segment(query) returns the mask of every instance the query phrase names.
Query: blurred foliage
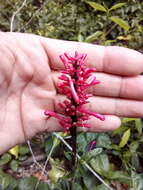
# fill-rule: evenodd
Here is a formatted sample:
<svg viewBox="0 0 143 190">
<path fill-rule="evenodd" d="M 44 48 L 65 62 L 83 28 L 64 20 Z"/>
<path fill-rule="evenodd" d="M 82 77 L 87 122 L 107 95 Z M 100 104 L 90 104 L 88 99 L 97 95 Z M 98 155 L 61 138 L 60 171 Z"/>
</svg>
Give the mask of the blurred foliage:
<svg viewBox="0 0 143 190">
<path fill-rule="evenodd" d="M 69 149 L 52 134 L 45 134 L 41 142 L 39 140 L 39 145 L 37 148 L 45 154 L 49 156 L 49 147 L 54 146 L 51 156 L 49 160 L 48 168 L 46 166 L 46 171 L 48 170 L 48 173 L 44 175 L 46 175 L 46 180 L 43 176 L 43 180 L 39 182 L 38 190 L 44 190 L 42 189 L 53 190 L 71 190 L 71 182 L 73 175 L 75 179 L 72 189 L 87 190 L 91 189 L 92 190 L 103 189 L 107 190 L 108 188 L 103 184 L 89 171 L 85 165 L 85 163 L 92 167 L 95 172 L 96 172 L 106 180 L 106 183 L 110 184 L 113 188 L 118 190 L 119 184 L 123 190 L 143 190 L 143 150 L 142 122 L 141 119 L 127 118 L 123 118 L 121 127 L 117 129 L 113 132 L 107 133 L 79 133 L 77 138 L 78 152 L 80 159 L 77 164 L 76 172 L 71 171 L 72 166 L 70 165 L 71 161 L 71 155 Z M 26 176 L 16 181 L 14 177 L 17 173 L 22 164 L 30 155 L 29 148 L 25 145 L 19 145 L 19 155 L 16 160 L 15 155 L 9 153 L 5 153 L 0 159 L 0 182 L 2 190 L 10 190 L 8 189 L 21 190 L 34 189 L 39 179 L 42 174 L 42 170 L 38 176 L 34 174 Z M 66 140 L 70 139 L 69 138 L 68 133 L 57 133 Z M 93 141 L 96 141 L 96 145 L 89 150 L 89 147 Z M 11 170 L 12 175 L 8 174 Z M 30 168 L 30 165 L 27 166 Z M 52 146 L 49 144 L 53 144 Z"/>
<path fill-rule="evenodd" d="M 143 0 L 117 0 L 116 2 L 112 0 L 94 0 L 90 1 L 86 0 L 27 0 L 25 5 L 15 17 L 13 24 L 13 31 L 32 33 L 48 37 L 53 38 L 108 45 L 119 45 L 139 50 L 143 49 Z M 75 175 L 75 182 L 72 188 L 78 190 L 106 190 L 109 189 L 99 182 L 93 174 L 88 171 L 84 164 L 86 162 L 109 184 L 115 189 L 130 190 L 143 190 L 143 147 L 142 124 L 141 119 L 127 118 L 123 118 L 122 125 L 120 128 L 111 133 L 79 133 L 77 138 L 78 150 L 81 159 L 78 163 Z M 34 152 L 34 145 L 39 148 L 41 154 L 48 155 L 53 147 L 48 169 L 47 180 L 40 181 L 37 190 L 71 190 L 71 179 L 73 174 L 69 172 L 72 166 L 70 164 L 71 155 L 67 147 L 51 134 L 45 134 L 40 142 L 33 141 L 32 147 Z M 34 189 L 38 179 L 37 175 L 27 176 L 16 180 L 15 177 L 23 162 L 30 158 L 30 151 L 27 145 L 21 145 L 11 150 L 0 157 L 0 189 L 5 190 L 30 190 Z M 9 31 L 12 16 L 21 5 L 23 1 L 19 0 L 0 0 L 0 29 L 3 31 Z M 88 151 L 91 141 L 96 141 L 96 147 Z M 68 136 L 64 134 L 59 134 L 64 138 L 68 141 Z"/>
<path fill-rule="evenodd" d="M 37 34 L 53 38 L 63 39 L 68 40 L 85 41 L 92 42 L 100 44 L 109 45 L 115 44 L 118 45 L 122 45 L 136 49 L 142 48 L 143 44 L 143 0 L 128 0 L 124 1 L 118 0 L 116 2 L 112 0 L 107 1 L 95 0 L 90 1 L 84 0 L 58 0 L 54 1 L 50 0 L 27 0 L 26 4 L 20 12 L 15 17 L 13 25 L 13 31 L 28 32 Z M 0 7 L 1 8 L 0 15 L 0 29 L 4 31 L 9 31 L 11 18 L 14 12 L 21 6 L 22 2 L 21 0 L 0 0 Z M 88 37 L 94 34 L 96 34 L 94 38 L 87 40 Z"/>
</svg>

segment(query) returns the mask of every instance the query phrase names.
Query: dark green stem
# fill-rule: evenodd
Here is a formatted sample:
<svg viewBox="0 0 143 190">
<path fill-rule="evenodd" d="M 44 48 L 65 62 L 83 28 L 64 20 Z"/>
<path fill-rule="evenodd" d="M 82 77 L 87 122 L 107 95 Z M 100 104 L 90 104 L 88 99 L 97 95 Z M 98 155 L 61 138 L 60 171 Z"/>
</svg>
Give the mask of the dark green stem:
<svg viewBox="0 0 143 190">
<path fill-rule="evenodd" d="M 70 128 L 71 140 L 72 154 L 72 164 L 73 168 L 75 168 L 76 162 L 76 157 L 77 149 L 76 151 L 77 147 L 76 140 L 77 139 L 77 135 L 76 126 L 74 126 Z"/>
</svg>

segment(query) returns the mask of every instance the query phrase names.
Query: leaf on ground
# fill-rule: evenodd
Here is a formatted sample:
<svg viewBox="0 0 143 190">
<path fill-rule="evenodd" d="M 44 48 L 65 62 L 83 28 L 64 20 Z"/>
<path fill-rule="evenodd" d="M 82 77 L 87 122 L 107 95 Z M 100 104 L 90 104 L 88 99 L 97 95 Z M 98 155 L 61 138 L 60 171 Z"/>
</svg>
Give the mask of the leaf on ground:
<svg viewBox="0 0 143 190">
<path fill-rule="evenodd" d="M 15 156 L 16 160 L 18 158 L 19 150 L 19 145 L 16 145 L 16 146 L 10 149 L 9 152 L 10 153 Z"/>
<path fill-rule="evenodd" d="M 109 172 L 108 173 L 108 178 L 111 180 L 116 180 L 126 184 L 130 184 L 131 182 L 131 178 L 126 172 L 120 171 L 111 171 Z"/>
<path fill-rule="evenodd" d="M 11 190 L 12 189 L 13 190 L 17 185 L 17 181 L 10 175 L 6 173 L 4 173 L 1 169 L 0 172 L 0 182 L 2 189 L 2 190 L 7 189 L 7 188 Z"/>
<path fill-rule="evenodd" d="M 107 155 L 103 153 L 102 153 L 98 155 L 97 155 L 96 159 L 92 159 L 90 162 L 90 163 L 94 169 L 96 171 L 100 174 L 104 176 L 106 176 L 106 175 L 109 170 L 109 160 Z"/>
<path fill-rule="evenodd" d="M 84 153 L 82 157 L 81 155 L 81 160 L 86 161 L 87 162 L 93 158 L 97 158 L 95 157 L 100 154 L 103 150 L 102 148 L 96 148 L 92 150 L 88 152 L 86 152 L 85 155 Z"/>
<path fill-rule="evenodd" d="M 12 169 L 15 173 L 17 171 L 19 164 L 20 163 L 16 160 L 12 160 L 10 163 L 11 170 Z"/>
<path fill-rule="evenodd" d="M 12 158 L 10 154 L 9 153 L 5 153 L 5 154 L 1 156 L 0 161 L 0 166 L 1 166 L 8 163 Z"/>
<path fill-rule="evenodd" d="M 75 190 L 83 190 L 83 189 L 78 183 L 74 183 L 72 189 Z"/>
<path fill-rule="evenodd" d="M 142 129 L 143 131 L 142 123 L 141 119 L 135 119 L 135 126 L 137 130 L 139 135 L 142 135 Z"/>
<path fill-rule="evenodd" d="M 143 190 L 143 174 L 138 174 L 134 172 L 132 172 L 132 190 Z"/>
<path fill-rule="evenodd" d="M 30 190 L 34 189 L 37 182 L 37 179 L 34 177 L 26 177 L 22 179 L 21 179 L 19 183 L 18 188 L 20 190 Z"/>
<path fill-rule="evenodd" d="M 100 185 L 96 186 L 97 187 L 92 190 L 108 190 L 110 189 L 103 184 Z"/>
<path fill-rule="evenodd" d="M 40 183 L 38 186 L 37 190 L 51 190 L 51 189 L 47 183 Z"/>
<path fill-rule="evenodd" d="M 130 129 L 126 130 L 128 131 L 125 131 L 123 135 L 119 144 L 119 147 L 122 148 L 126 145 L 129 139 L 131 134 Z"/>
<path fill-rule="evenodd" d="M 111 140 L 108 134 L 102 133 L 100 133 L 97 138 L 96 142 L 96 146 L 99 147 L 108 148 L 106 149 L 110 148 L 111 142 Z"/>
<path fill-rule="evenodd" d="M 58 180 L 64 176 L 66 172 L 62 166 L 64 164 L 58 160 L 55 160 L 51 158 L 50 159 L 51 170 L 49 170 L 48 175 L 51 181 L 55 183 L 59 181 Z"/>
<path fill-rule="evenodd" d="M 30 151 L 28 146 L 26 145 L 22 145 L 20 146 L 19 147 L 19 154 L 21 155 L 25 155 L 29 153 Z"/>
</svg>

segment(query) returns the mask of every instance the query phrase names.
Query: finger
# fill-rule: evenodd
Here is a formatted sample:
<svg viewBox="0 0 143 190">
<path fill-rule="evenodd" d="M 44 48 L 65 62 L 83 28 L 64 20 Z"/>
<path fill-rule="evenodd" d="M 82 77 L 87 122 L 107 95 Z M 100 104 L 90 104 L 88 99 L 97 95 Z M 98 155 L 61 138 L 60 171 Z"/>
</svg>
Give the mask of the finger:
<svg viewBox="0 0 143 190">
<path fill-rule="evenodd" d="M 92 111 L 97 112 L 101 114 L 108 115 L 115 115 L 121 117 L 143 117 L 143 101 L 132 100 L 116 98 L 102 97 L 96 96 L 94 96 L 88 99 L 90 103 L 84 105 L 86 109 L 88 109 Z M 63 102 L 66 98 L 66 97 L 62 95 L 57 95 L 54 101 L 55 105 L 55 110 L 60 113 L 64 112 L 63 111 L 59 105 L 59 103 Z"/>
<path fill-rule="evenodd" d="M 60 124 L 58 120 L 58 119 L 52 117 L 49 117 L 45 118 L 46 123 L 44 129 L 45 127 L 45 131 L 48 132 L 59 132 L 64 131 L 64 129 Z"/>
<path fill-rule="evenodd" d="M 90 128 L 86 128 L 80 127 L 76 128 L 79 130 L 77 131 L 92 132 L 103 132 L 115 130 L 116 128 L 120 127 L 121 122 L 119 118 L 117 116 L 109 115 L 105 115 L 106 120 L 102 121 L 96 118 L 91 116 L 89 120 L 88 119 L 87 123 L 90 124 Z M 60 125 L 58 120 L 54 118 L 51 117 L 47 119 L 46 126 L 45 128 L 47 132 L 51 132 L 55 131 L 56 132 L 65 131 L 65 129 Z"/>
<path fill-rule="evenodd" d="M 85 53 L 88 55 L 86 61 L 87 65 L 90 67 L 94 67 L 98 70 L 96 71 L 111 73 L 115 74 L 128 76 L 131 75 L 135 75 L 140 74 L 143 70 L 143 55 L 137 51 L 122 47 L 114 47 L 116 46 L 111 47 L 109 46 L 107 47 L 83 43 L 66 41 L 49 39 L 45 38 L 40 38 L 41 42 L 42 45 L 49 58 L 51 67 L 54 70 L 62 69 L 63 68 L 63 64 L 61 62 L 58 56 L 66 52 L 72 55 L 73 55 L 76 50 L 80 53 Z"/>
<path fill-rule="evenodd" d="M 119 126 L 120 128 L 121 122 L 121 121 L 119 117 L 112 115 L 105 115 L 105 119 L 106 120 L 102 121 L 94 117 L 90 117 L 90 118 L 87 123 L 91 124 L 90 125 L 90 128 L 86 128 L 80 127 L 79 126 L 78 131 L 89 132 L 105 132 L 112 131 L 118 128 Z"/>
<path fill-rule="evenodd" d="M 143 117 L 143 101 L 130 100 L 117 98 L 98 97 L 97 97 L 93 97 L 89 98 L 89 100 L 91 103 L 85 105 L 87 109 L 98 112 L 102 114 L 108 114 L 115 115 L 121 117 Z"/>
<path fill-rule="evenodd" d="M 96 73 L 95 75 L 100 82 L 100 84 L 98 85 L 96 85 L 89 89 L 92 94 L 95 95 L 109 97 L 114 97 L 138 100 L 143 100 L 143 76 L 140 75 L 131 77 L 123 77 L 115 75 L 108 74 L 102 73 Z"/>
<path fill-rule="evenodd" d="M 139 75 L 140 76 L 126 77 L 122 77 L 120 76 L 103 73 L 97 72 L 99 73 L 93 73 L 96 77 L 100 82 L 100 84 L 93 86 L 86 91 L 95 95 L 109 97 L 117 97 L 131 99 L 139 100 L 143 100 L 143 76 Z M 52 77 L 57 90 L 58 88 L 58 83 L 59 85 L 62 81 L 57 78 L 61 75 L 60 72 L 52 72 Z M 60 92 L 60 88 L 58 92 L 59 94 Z"/>
</svg>

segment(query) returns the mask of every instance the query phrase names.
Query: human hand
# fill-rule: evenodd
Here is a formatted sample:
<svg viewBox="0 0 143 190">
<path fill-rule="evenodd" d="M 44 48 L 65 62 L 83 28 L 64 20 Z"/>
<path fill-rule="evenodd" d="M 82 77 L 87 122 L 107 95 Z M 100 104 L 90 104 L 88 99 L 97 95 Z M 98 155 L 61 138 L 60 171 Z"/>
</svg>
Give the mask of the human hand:
<svg viewBox="0 0 143 190">
<path fill-rule="evenodd" d="M 99 132 L 113 130 L 120 126 L 120 121 L 119 117 L 143 117 L 143 84 L 143 76 L 139 75 L 143 70 L 143 55 L 133 50 L 120 47 L 105 47 L 83 43 L 64 41 L 49 39 L 31 34 L 11 33 L 4 33 L 0 32 L 0 86 L 1 84 L 0 93 L 0 105 L 1 109 L 0 120 L 0 154 L 19 143 L 21 143 L 37 134 L 37 133 L 45 131 L 50 132 L 63 130 L 63 129 L 55 118 L 51 117 L 47 119 L 44 114 L 44 110 L 53 110 L 61 113 L 58 103 L 66 98 L 57 91 L 58 77 L 63 66 L 58 56 L 66 52 L 73 55 L 76 50 L 80 53 L 87 53 L 86 63 L 88 67 L 94 67 L 98 70 L 95 74 L 97 78 L 102 82 L 89 90 L 94 96 L 90 100 L 91 103 L 87 106 L 90 110 L 105 114 L 105 121 L 101 121 L 93 117 L 90 119 L 91 127 L 88 131 Z"/>
</svg>

